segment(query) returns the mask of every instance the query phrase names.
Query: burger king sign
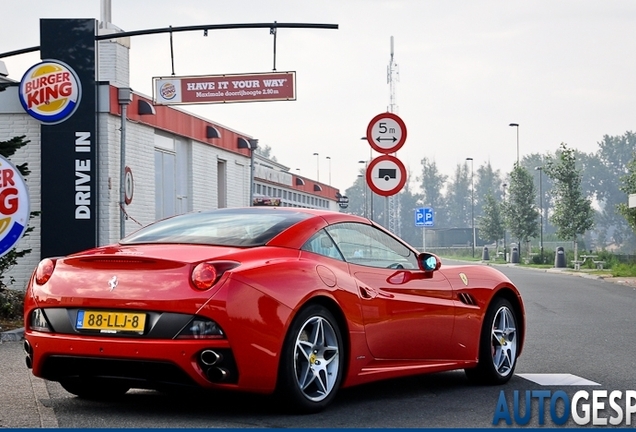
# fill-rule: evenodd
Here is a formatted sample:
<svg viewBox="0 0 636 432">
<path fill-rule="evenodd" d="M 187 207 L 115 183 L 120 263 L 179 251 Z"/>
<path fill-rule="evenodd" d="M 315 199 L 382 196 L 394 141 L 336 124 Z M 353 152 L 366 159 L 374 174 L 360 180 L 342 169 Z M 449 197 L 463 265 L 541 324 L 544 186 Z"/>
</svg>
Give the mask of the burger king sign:
<svg viewBox="0 0 636 432">
<path fill-rule="evenodd" d="M 74 70 L 63 62 L 55 60 L 46 60 L 31 67 L 22 78 L 19 89 L 19 99 L 26 112 L 36 119 L 46 124 L 55 124 L 63 122 L 73 114 L 79 105 L 81 97 L 81 90 L 80 81 Z"/>
<path fill-rule="evenodd" d="M 26 230 L 30 215 L 28 190 L 25 182 L 19 171 L 8 161 L 4 158 L 0 156 L 0 258 L 7 253 L 14 247 L 21 238 Z"/>
</svg>

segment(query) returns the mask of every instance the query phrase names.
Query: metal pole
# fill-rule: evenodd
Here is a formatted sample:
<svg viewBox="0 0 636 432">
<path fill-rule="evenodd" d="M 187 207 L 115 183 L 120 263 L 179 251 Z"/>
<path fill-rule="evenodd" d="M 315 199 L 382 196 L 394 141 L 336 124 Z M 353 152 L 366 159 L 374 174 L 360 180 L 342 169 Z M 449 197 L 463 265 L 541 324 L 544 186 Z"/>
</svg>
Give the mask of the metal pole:
<svg viewBox="0 0 636 432">
<path fill-rule="evenodd" d="M 474 218 L 474 171 L 473 169 L 474 165 L 473 158 L 466 158 L 466 160 L 471 162 L 471 215 L 472 223 L 471 221 L 472 231 L 472 257 L 475 258 L 475 252 L 476 236 Z"/>
<path fill-rule="evenodd" d="M 125 237 L 125 215 L 124 211 L 125 199 L 125 157 L 126 151 L 125 147 L 126 137 L 126 126 L 127 108 L 127 104 L 121 104 L 121 126 L 120 161 L 120 213 L 120 239 Z"/>
<path fill-rule="evenodd" d="M 125 222 L 126 216 L 124 211 L 125 199 L 125 179 L 126 133 L 127 111 L 127 106 L 132 102 L 133 96 L 132 89 L 128 88 L 118 88 L 118 101 L 121 111 L 121 132 L 120 155 L 120 199 L 119 203 L 120 207 L 120 238 L 125 238 Z"/>
<path fill-rule="evenodd" d="M 370 194 L 370 220 L 374 221 L 374 197 L 375 193 L 372 191 L 368 185 L 366 186 L 369 188 Z M 368 166 L 371 162 L 372 158 L 372 149 L 370 146 L 370 152 L 369 161 L 367 164 L 367 168 L 368 170 Z"/>
<path fill-rule="evenodd" d="M 274 21 L 274 25 L 270 28 L 270 32 L 273 36 L 273 71 L 276 71 L 276 40 L 277 36 L 276 21 Z"/>
<path fill-rule="evenodd" d="M 505 224 L 504 222 L 503 242 L 503 248 L 504 258 L 504 262 L 507 262 L 506 247 L 506 231 Z M 507 184 L 505 183 L 501 186 L 503 186 L 503 201 L 505 207 L 505 196 Z"/>
<path fill-rule="evenodd" d="M 367 199 L 368 201 L 368 186 L 366 185 L 366 181 L 363 175 L 363 180 L 365 184 L 363 193 L 364 199 L 364 217 L 367 218 L 369 217 L 368 206 Z"/>
<path fill-rule="evenodd" d="M 541 264 L 545 263 L 544 262 L 544 257 L 543 236 L 543 209 L 542 200 L 543 196 L 542 191 L 542 175 L 543 167 L 536 167 L 537 170 L 539 170 L 540 176 L 540 250 Z"/>
<path fill-rule="evenodd" d="M 250 149 L 250 201 L 249 206 L 253 206 L 254 198 L 254 173 L 255 169 L 254 162 L 254 153 L 258 146 L 258 139 L 249 139 Z"/>
<path fill-rule="evenodd" d="M 316 181 L 320 182 L 319 181 L 319 153 L 315 152 L 317 153 L 313 153 L 314 156 L 316 156 L 317 164 L 317 177 Z"/>
<path fill-rule="evenodd" d="M 476 235 L 475 225 L 474 208 L 474 179 L 473 162 L 471 158 L 471 203 L 472 225 L 472 231 L 473 237 L 472 254 L 473 258 L 475 257 Z"/>
<path fill-rule="evenodd" d="M 510 123 L 509 126 L 512 127 L 516 127 L 517 143 L 517 165 L 518 165 L 520 161 L 519 150 L 519 124 L 517 123 Z"/>
<path fill-rule="evenodd" d="M 251 150 L 250 153 L 250 199 L 249 206 L 253 206 L 254 200 L 254 150 Z"/>
<path fill-rule="evenodd" d="M 426 233 L 425 227 L 422 227 L 423 237 L 423 247 L 422 252 L 425 252 L 426 250 L 426 236 L 425 231 Z"/>
</svg>

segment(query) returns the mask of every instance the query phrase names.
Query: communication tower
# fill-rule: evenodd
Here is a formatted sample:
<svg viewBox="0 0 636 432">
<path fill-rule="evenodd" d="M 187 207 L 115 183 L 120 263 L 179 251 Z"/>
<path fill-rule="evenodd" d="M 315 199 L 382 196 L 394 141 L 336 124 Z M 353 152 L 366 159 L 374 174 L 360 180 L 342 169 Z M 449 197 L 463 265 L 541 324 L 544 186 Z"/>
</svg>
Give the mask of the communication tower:
<svg viewBox="0 0 636 432">
<path fill-rule="evenodd" d="M 394 59 L 394 39 L 391 35 L 390 44 L 390 61 L 387 67 L 387 83 L 389 84 L 390 98 L 390 103 L 387 110 L 392 113 L 398 114 L 398 108 L 396 104 L 395 91 L 395 83 L 399 81 L 399 69 Z M 400 212 L 400 202 L 399 193 L 387 198 L 388 230 L 399 236 L 401 235 Z"/>
</svg>

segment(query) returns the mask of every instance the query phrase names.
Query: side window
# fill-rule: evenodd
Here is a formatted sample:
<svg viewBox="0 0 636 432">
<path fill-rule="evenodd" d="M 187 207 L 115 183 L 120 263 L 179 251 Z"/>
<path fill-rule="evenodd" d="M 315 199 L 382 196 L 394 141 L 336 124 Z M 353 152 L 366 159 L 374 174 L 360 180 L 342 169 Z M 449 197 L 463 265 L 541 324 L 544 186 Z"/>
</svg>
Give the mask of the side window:
<svg viewBox="0 0 636 432">
<path fill-rule="evenodd" d="M 358 223 L 342 223 L 327 227 L 326 230 L 333 239 L 347 262 L 373 267 L 384 268 L 418 269 L 417 256 L 407 247 L 382 231 L 372 226 Z"/>
<path fill-rule="evenodd" d="M 344 258 L 334 243 L 330 235 L 326 234 L 325 230 L 320 230 L 305 243 L 301 249 L 307 251 L 344 261 Z"/>
</svg>

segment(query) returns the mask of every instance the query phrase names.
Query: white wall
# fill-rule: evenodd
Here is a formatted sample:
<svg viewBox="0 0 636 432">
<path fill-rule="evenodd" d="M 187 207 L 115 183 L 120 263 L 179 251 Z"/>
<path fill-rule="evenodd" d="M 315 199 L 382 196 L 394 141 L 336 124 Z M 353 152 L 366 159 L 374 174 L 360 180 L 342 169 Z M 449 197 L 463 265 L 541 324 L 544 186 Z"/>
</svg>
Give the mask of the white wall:
<svg viewBox="0 0 636 432">
<path fill-rule="evenodd" d="M 41 210 L 41 185 L 40 180 L 41 174 L 40 151 L 40 123 L 23 112 L 22 114 L 6 114 L 0 115 L 0 141 L 6 141 L 18 136 L 25 135 L 30 142 L 19 150 L 9 159 L 15 166 L 26 162 L 31 173 L 25 180 L 29 191 L 31 212 Z M 12 288 L 23 289 L 40 259 L 40 229 L 39 216 L 30 220 L 29 225 L 35 228 L 28 236 L 21 239 L 16 246 L 17 250 L 31 249 L 31 253 L 19 260 L 19 264 L 9 271 L 5 276 L 4 280 L 5 284 L 9 284 L 10 278 L 16 278 Z M 14 95 L 11 88 L 4 92 L 0 93 L 0 105 L 9 106 L 8 102 L 4 104 L 5 98 L 11 97 L 17 99 L 17 90 Z"/>
</svg>

